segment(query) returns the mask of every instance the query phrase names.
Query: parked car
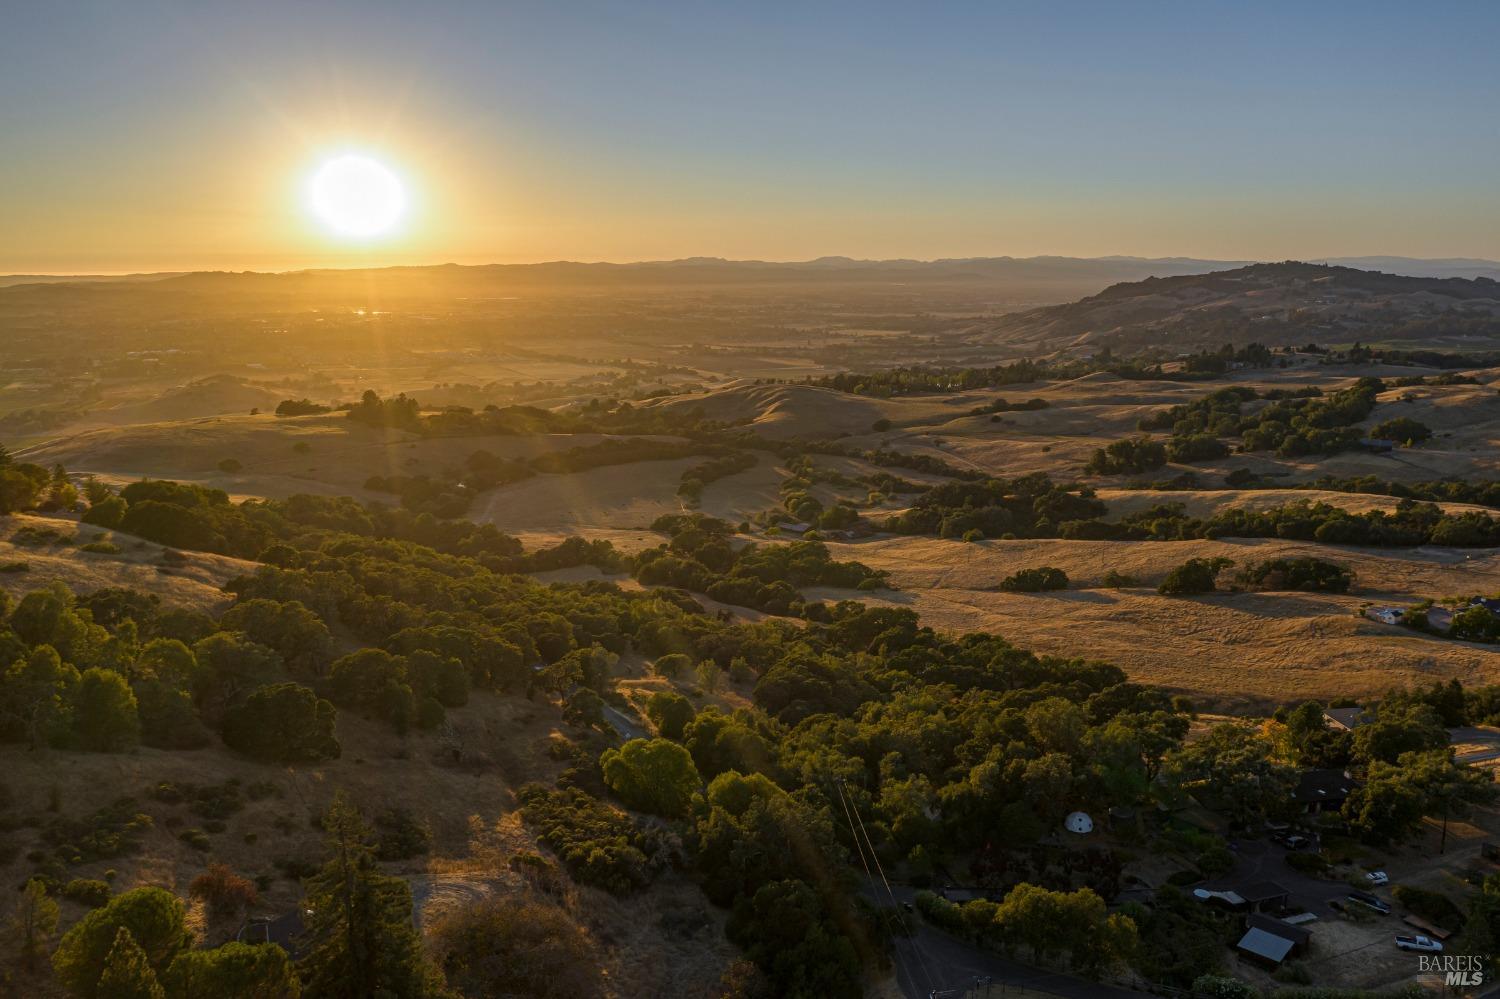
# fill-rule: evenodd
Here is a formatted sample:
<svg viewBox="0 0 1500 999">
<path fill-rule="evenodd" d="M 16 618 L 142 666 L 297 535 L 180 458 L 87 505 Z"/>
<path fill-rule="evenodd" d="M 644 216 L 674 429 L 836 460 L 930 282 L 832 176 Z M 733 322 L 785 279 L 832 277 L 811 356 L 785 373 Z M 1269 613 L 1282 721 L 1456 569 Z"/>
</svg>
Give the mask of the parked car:
<svg viewBox="0 0 1500 999">
<path fill-rule="evenodd" d="M 1386 872 L 1382 871 L 1371 871 L 1366 874 L 1366 878 L 1373 886 L 1384 886 L 1389 884 L 1389 878 Z"/>
<path fill-rule="evenodd" d="M 1397 947 L 1404 950 L 1431 953 L 1438 953 L 1443 951 L 1443 943 L 1423 935 L 1406 936 L 1396 935 L 1395 942 Z"/>
<path fill-rule="evenodd" d="M 1273 841 L 1289 850 L 1300 850 L 1310 845 L 1310 841 L 1307 837 L 1300 834 L 1290 833 L 1273 836 Z"/>
<path fill-rule="evenodd" d="M 1372 894 L 1360 891 L 1351 891 L 1345 896 L 1348 900 L 1362 905 L 1382 915 L 1388 915 L 1391 911 L 1391 906 Z"/>
</svg>

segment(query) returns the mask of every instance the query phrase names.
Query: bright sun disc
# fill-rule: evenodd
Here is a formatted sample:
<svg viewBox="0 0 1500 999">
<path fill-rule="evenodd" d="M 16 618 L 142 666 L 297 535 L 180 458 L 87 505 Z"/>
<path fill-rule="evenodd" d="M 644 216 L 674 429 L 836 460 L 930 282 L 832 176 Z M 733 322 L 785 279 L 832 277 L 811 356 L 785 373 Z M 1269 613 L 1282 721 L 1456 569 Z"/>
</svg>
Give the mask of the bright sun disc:
<svg viewBox="0 0 1500 999">
<path fill-rule="evenodd" d="M 389 169 L 369 157 L 349 154 L 325 162 L 312 177 L 309 187 L 309 199 L 312 210 L 329 228 L 340 235 L 365 238 L 378 235 L 391 229 L 402 215 L 406 202 L 405 193 L 399 180 Z"/>
</svg>

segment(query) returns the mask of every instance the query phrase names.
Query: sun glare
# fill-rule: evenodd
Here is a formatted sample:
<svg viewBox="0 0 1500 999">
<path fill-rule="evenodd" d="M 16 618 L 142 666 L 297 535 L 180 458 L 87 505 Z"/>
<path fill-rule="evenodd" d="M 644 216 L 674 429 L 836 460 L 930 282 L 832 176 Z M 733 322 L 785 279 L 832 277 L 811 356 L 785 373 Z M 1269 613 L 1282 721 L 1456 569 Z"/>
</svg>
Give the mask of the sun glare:
<svg viewBox="0 0 1500 999">
<path fill-rule="evenodd" d="M 311 177 L 308 187 L 308 203 L 314 215 L 335 234 L 346 238 L 367 239 L 390 232 L 402 216 L 406 207 L 406 193 L 399 179 L 388 167 L 369 157 L 355 154 L 347 154 L 324 162 Z"/>
</svg>

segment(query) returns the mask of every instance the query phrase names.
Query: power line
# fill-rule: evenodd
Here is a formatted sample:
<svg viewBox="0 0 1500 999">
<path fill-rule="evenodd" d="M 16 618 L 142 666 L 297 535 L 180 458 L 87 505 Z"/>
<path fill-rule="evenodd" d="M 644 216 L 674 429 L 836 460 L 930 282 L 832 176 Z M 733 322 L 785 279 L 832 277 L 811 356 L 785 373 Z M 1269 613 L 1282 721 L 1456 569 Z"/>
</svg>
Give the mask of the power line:
<svg viewBox="0 0 1500 999">
<path fill-rule="evenodd" d="M 851 811 L 860 831 L 854 832 L 854 824 L 850 821 L 850 829 L 861 855 L 861 861 L 871 882 L 874 880 L 864 859 L 866 847 L 878 873 L 901 931 L 910 942 L 913 954 L 920 966 L 923 977 L 930 984 L 937 980 L 923 953 L 920 941 L 907 920 L 883 870 L 874 846 L 857 808 L 852 808 L 843 789 L 843 778 L 835 778 L 835 784 L 846 812 L 846 820 Z M 859 841 L 863 833 L 863 847 Z"/>
</svg>

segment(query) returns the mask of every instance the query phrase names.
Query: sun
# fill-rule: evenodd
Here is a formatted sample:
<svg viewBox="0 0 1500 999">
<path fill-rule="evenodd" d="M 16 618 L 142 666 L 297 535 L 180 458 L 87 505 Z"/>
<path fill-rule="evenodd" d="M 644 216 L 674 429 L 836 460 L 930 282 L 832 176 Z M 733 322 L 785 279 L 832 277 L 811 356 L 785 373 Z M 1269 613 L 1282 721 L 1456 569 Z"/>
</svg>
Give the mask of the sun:
<svg viewBox="0 0 1500 999">
<path fill-rule="evenodd" d="M 311 177 L 307 187 L 308 204 L 313 214 L 336 235 L 356 239 L 368 239 L 389 233 L 402 218 L 407 202 L 405 189 L 393 171 L 373 158 L 357 154 L 346 154 L 324 161 Z"/>
</svg>

